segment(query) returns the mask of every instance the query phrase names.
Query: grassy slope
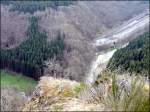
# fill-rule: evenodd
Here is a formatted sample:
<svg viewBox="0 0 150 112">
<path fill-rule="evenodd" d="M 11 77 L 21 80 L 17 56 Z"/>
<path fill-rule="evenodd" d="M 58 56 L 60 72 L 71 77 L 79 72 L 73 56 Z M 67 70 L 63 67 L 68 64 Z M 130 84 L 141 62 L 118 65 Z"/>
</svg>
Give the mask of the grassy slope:
<svg viewBox="0 0 150 112">
<path fill-rule="evenodd" d="M 37 84 L 38 83 L 34 80 L 30 78 L 23 76 L 19 74 L 18 75 L 14 75 L 10 74 L 3 70 L 0 71 L 1 73 L 1 86 L 4 87 L 15 87 L 21 91 L 27 92 L 28 91 L 31 89 L 33 89 Z"/>
</svg>

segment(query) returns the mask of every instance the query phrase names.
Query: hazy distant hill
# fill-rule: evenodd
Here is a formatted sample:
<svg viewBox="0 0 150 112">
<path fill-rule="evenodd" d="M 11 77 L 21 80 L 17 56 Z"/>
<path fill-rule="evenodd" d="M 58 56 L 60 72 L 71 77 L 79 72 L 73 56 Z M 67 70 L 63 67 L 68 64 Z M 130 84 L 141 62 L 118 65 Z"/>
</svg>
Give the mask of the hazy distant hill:
<svg viewBox="0 0 150 112">
<path fill-rule="evenodd" d="M 37 2 L 36 0 L 22 1 L 15 1 L 5 0 L 5 1 L 3 0 L 1 3 L 5 5 L 11 5 L 10 11 L 18 11 L 26 13 L 30 13 L 32 14 L 37 11 L 39 10 L 42 11 L 46 9 L 47 7 L 51 7 L 52 8 L 57 9 L 58 6 L 67 6 L 72 4 L 76 2 L 72 1 L 61 1 L 55 0 L 57 1 L 53 0 L 55 1 L 42 1 L 42 0 Z"/>
</svg>

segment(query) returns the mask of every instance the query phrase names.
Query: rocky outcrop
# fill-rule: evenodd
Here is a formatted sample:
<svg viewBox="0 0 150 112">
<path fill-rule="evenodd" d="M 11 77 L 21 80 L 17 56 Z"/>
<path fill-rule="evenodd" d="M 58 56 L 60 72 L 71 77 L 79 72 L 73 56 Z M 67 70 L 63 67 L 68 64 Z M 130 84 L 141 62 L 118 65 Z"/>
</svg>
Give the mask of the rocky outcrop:
<svg viewBox="0 0 150 112">
<path fill-rule="evenodd" d="M 98 110 L 102 110 L 104 109 L 104 105 L 103 104 L 99 104 L 89 103 L 85 101 L 80 99 L 77 95 L 78 95 L 76 89 L 77 88 L 81 85 L 80 84 L 74 81 L 67 80 L 63 79 L 57 79 L 50 77 L 42 77 L 35 91 L 34 91 L 33 95 L 29 101 L 30 102 L 27 102 L 23 108 L 23 111 L 72 111 L 79 111 L 84 110 L 82 111 Z"/>
</svg>

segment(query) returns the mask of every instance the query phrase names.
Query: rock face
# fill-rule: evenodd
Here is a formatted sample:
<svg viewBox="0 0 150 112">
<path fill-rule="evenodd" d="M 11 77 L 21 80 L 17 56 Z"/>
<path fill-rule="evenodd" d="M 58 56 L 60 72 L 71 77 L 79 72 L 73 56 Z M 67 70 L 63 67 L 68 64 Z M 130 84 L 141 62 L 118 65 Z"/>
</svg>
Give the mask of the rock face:
<svg viewBox="0 0 150 112">
<path fill-rule="evenodd" d="M 63 79 L 57 79 L 50 77 L 42 77 L 39 83 L 39 84 L 33 94 L 33 95 L 29 101 L 30 102 L 27 102 L 23 108 L 23 111 L 70 111 L 89 110 L 96 110 L 105 108 L 102 106 L 104 105 L 97 105 L 93 103 L 88 103 L 85 101 L 78 98 L 77 99 L 77 94 L 75 90 L 75 88 L 79 86 L 80 84 L 74 81 L 67 80 Z"/>
<path fill-rule="evenodd" d="M 148 3 L 137 1 L 129 2 L 131 1 L 95 1 L 78 1 L 78 3 L 73 5 L 65 6 L 60 6 L 57 10 L 51 9 L 53 8 L 48 8 L 44 11 L 36 11 L 33 15 L 40 18 L 39 25 L 41 29 L 47 32 L 48 38 L 48 42 L 55 38 L 58 32 L 59 31 L 63 32 L 66 36 L 65 37 L 65 42 L 68 50 L 64 51 L 64 57 L 63 62 L 54 62 L 54 64 L 58 64 L 59 68 L 56 74 L 59 77 L 64 77 L 78 81 L 83 81 L 85 76 L 86 72 L 89 72 L 88 69 L 90 66 L 91 60 L 93 59 L 94 53 L 96 49 L 92 47 L 92 42 L 98 33 L 99 34 L 105 33 L 105 32 L 122 23 L 122 22 L 143 11 L 148 7 Z M 1 21 L 2 25 L 1 30 L 1 44 L 2 48 L 10 48 L 15 47 L 20 44 L 27 39 L 26 34 L 27 29 L 29 25 L 28 22 L 28 17 L 33 16 L 30 14 L 26 14 L 18 12 L 8 12 L 9 6 L 5 6 L 1 5 Z M 48 68 L 46 73 L 51 72 L 51 68 Z M 58 72 L 61 72 L 62 76 L 59 76 Z"/>
</svg>

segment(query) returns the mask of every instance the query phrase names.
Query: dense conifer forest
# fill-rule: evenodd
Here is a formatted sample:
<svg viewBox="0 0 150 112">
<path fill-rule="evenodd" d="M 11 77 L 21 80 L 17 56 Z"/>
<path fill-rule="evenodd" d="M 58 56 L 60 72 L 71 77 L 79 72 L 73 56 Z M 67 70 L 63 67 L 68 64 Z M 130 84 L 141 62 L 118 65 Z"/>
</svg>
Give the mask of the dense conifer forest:
<svg viewBox="0 0 150 112">
<path fill-rule="evenodd" d="M 6 5 L 7 5 L 11 4 L 12 6 L 10 10 L 11 11 L 18 11 L 26 13 L 28 12 L 32 14 L 36 11 L 45 10 L 46 7 L 50 7 L 54 9 L 57 9 L 58 6 L 67 6 L 75 3 L 75 2 L 67 0 L 63 1 L 53 0 L 55 1 L 50 0 L 40 1 L 37 2 L 36 0 L 32 0 L 26 1 L 27 0 L 21 1 L 23 0 L 19 1 L 15 1 L 5 0 L 5 1 L 3 0 L 2 0 L 1 4 L 2 3 Z"/>
<path fill-rule="evenodd" d="M 63 54 L 64 46 L 65 48 L 64 41 L 64 36 L 66 35 L 60 35 L 62 34 L 58 33 L 57 38 L 48 43 L 46 39 L 47 39 L 46 33 L 45 32 L 43 33 L 40 32 L 38 27 L 38 18 L 34 17 L 31 17 L 30 20 L 30 25 L 27 33 L 28 39 L 18 46 L 18 47 L 10 49 L 1 49 L 1 64 L 0 68 L 7 68 L 7 69 L 15 71 L 34 78 L 37 79 L 42 75 L 43 75 L 44 61 L 48 59 L 56 57 Z"/>
<path fill-rule="evenodd" d="M 130 72 L 141 73 L 148 74 L 149 70 L 149 64 L 150 60 L 149 53 L 150 46 L 149 45 L 149 32 L 147 32 L 145 33 L 134 40 L 130 42 L 128 46 L 124 48 L 117 50 L 113 57 L 111 58 L 110 62 L 109 62 L 107 67 L 111 69 L 111 70 L 115 70 L 116 69 L 121 68 L 121 70 L 128 70 Z"/>
</svg>

